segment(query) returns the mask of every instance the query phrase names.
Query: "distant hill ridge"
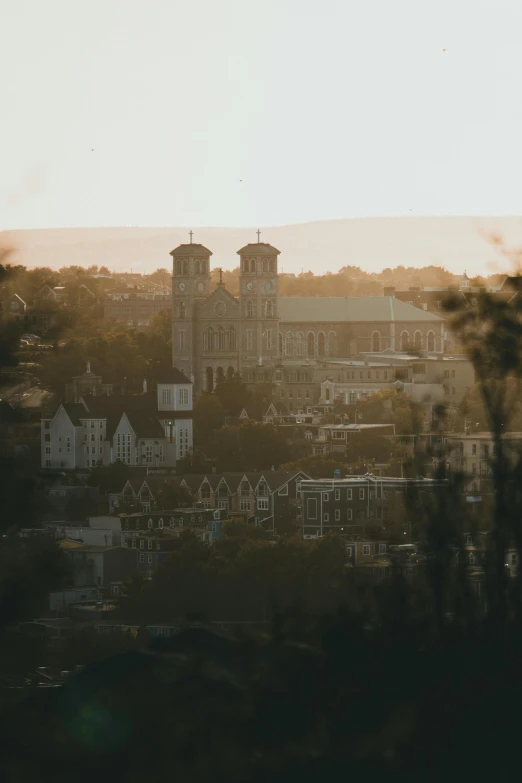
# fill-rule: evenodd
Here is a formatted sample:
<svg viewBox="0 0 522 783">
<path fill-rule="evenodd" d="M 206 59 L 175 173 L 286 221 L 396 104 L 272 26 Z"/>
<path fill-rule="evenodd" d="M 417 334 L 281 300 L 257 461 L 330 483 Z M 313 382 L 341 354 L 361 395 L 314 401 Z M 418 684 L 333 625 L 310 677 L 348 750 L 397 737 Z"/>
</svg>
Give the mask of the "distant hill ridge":
<svg viewBox="0 0 522 783">
<path fill-rule="evenodd" d="M 457 217 L 399 217 L 340 219 L 261 228 L 261 241 L 269 242 L 281 250 L 280 269 L 286 272 L 312 271 L 316 274 L 334 272 L 347 265 L 355 265 L 368 272 L 378 272 L 385 268 L 399 265 L 420 267 L 430 265 L 441 266 L 458 275 L 466 269 L 470 276 L 498 271 L 511 271 L 512 264 L 490 238 L 498 236 L 509 250 L 522 247 L 522 217 Z M 28 267 L 47 266 L 55 269 L 72 265 L 107 265 L 111 270 L 149 273 L 160 267 L 170 268 L 169 253 L 177 244 L 189 242 L 188 227 L 101 227 L 18 230 L 0 232 L 0 247 L 11 247 L 14 252 L 10 260 Z M 247 243 L 256 241 L 256 228 L 194 227 L 194 242 L 205 244 L 213 253 L 212 265 L 230 269 L 238 265 L 237 250 Z"/>
</svg>

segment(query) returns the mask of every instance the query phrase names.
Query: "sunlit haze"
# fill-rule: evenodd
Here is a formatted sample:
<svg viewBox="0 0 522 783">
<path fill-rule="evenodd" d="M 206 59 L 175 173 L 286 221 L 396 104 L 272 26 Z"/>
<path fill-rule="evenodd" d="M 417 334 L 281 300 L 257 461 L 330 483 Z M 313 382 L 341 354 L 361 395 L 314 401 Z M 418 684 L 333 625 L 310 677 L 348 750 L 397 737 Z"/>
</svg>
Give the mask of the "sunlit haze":
<svg viewBox="0 0 522 783">
<path fill-rule="evenodd" d="M 496 0 L 380 1 L 241 0 L 139 1 L 0 0 L 2 37 L 0 49 L 2 137 L 0 152 L 0 229 L 78 226 L 267 226 L 344 217 L 399 215 L 516 215 L 522 212 L 521 171 L 522 108 L 517 87 L 522 68 L 522 3 Z"/>
</svg>

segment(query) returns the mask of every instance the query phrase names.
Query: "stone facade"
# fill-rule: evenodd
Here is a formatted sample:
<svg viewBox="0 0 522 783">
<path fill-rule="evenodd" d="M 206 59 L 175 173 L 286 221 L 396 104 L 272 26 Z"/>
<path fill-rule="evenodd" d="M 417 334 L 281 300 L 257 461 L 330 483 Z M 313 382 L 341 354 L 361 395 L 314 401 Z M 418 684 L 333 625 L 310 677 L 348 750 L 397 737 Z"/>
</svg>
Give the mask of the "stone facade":
<svg viewBox="0 0 522 783">
<path fill-rule="evenodd" d="M 211 292 L 210 267 L 211 250 L 199 244 L 182 244 L 170 253 L 173 259 L 173 364 L 193 381 L 195 391 L 211 391 L 219 378 L 234 373 L 262 375 L 255 368 L 274 368 L 291 362 L 318 363 L 334 358 L 354 356 L 362 351 L 404 350 L 413 349 L 443 352 L 444 322 L 439 316 L 418 309 L 392 297 L 347 298 L 343 297 L 299 297 L 283 298 L 278 295 L 278 258 L 280 251 L 268 243 L 256 242 L 240 248 L 240 297 L 232 296 L 221 281 Z"/>
</svg>

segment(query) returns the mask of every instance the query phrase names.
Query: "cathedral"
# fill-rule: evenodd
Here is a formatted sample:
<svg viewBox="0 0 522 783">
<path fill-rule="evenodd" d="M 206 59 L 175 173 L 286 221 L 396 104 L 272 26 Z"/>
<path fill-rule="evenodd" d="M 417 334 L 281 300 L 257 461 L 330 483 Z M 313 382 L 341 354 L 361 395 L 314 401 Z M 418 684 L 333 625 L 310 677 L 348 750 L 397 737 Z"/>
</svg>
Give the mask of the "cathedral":
<svg viewBox="0 0 522 783">
<path fill-rule="evenodd" d="M 278 248 L 258 240 L 237 250 L 240 260 L 240 280 L 239 297 L 232 296 L 221 279 L 211 291 L 210 249 L 192 242 L 192 231 L 190 243 L 180 245 L 170 253 L 173 259 L 172 291 L 173 295 L 173 367 L 178 368 L 193 382 L 195 392 L 212 390 L 221 377 L 237 372 L 243 375 L 260 367 L 272 369 L 290 364 L 307 365 L 346 360 L 363 352 L 402 351 L 411 349 L 442 353 L 444 341 L 444 320 L 438 316 L 391 296 L 353 297 L 280 297 L 278 293 Z"/>
</svg>

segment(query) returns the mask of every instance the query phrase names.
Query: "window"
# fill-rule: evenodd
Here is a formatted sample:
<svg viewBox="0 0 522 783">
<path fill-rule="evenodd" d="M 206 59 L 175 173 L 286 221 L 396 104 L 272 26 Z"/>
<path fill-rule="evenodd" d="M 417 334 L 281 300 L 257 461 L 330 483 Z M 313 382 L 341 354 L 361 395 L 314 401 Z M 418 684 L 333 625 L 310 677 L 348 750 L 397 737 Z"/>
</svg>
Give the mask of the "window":
<svg viewBox="0 0 522 783">
<path fill-rule="evenodd" d="M 180 352 L 184 352 L 185 342 L 185 330 L 180 330 L 179 333 L 179 348 Z"/>
<path fill-rule="evenodd" d="M 250 500 L 248 499 L 241 498 L 240 501 L 240 510 L 243 511 L 249 511 L 250 509 Z"/>
<path fill-rule="evenodd" d="M 308 399 L 310 398 L 310 391 L 311 390 L 307 389 L 305 391 L 305 398 Z"/>
<path fill-rule="evenodd" d="M 329 520 L 329 513 L 324 513 L 323 516 L 323 522 L 328 522 Z"/>
<path fill-rule="evenodd" d="M 273 330 L 269 328 L 266 332 L 266 347 L 267 351 L 272 349 L 273 341 Z"/>
<path fill-rule="evenodd" d="M 341 513 L 339 509 L 336 509 L 335 512 L 335 521 L 340 521 L 340 515 Z"/>
<path fill-rule="evenodd" d="M 163 388 L 162 391 L 162 405 L 171 405 L 172 403 L 171 393 L 171 389 L 167 388 Z"/>
<path fill-rule="evenodd" d="M 353 490 L 351 489 L 347 489 L 347 500 L 351 501 L 352 499 L 352 494 Z"/>
<path fill-rule="evenodd" d="M 253 330 L 251 329 L 247 329 L 246 332 L 246 346 L 247 350 L 252 350 L 253 346 Z"/>
<path fill-rule="evenodd" d="M 259 498 L 257 502 L 257 509 L 267 511 L 269 508 L 269 499 L 267 498 Z"/>
<path fill-rule="evenodd" d="M 472 444 L 472 455 L 476 455 L 477 451 L 477 446 L 476 444 Z"/>
<path fill-rule="evenodd" d="M 363 545 L 363 555 L 370 555 L 370 545 Z"/>
<path fill-rule="evenodd" d="M 148 549 L 152 549 L 153 547 L 153 543 L 152 539 L 148 539 L 147 543 L 148 545 Z"/>
<path fill-rule="evenodd" d="M 353 513 L 352 509 L 347 509 L 347 520 L 350 521 L 351 521 L 353 517 Z"/>
<path fill-rule="evenodd" d="M 340 500 L 340 489 L 336 489 L 335 492 L 335 499 L 336 501 Z"/>
<path fill-rule="evenodd" d="M 386 552 L 386 544 L 379 544 L 379 554 L 382 554 Z"/>
<path fill-rule="evenodd" d="M 148 564 L 152 564 L 153 559 L 151 554 L 149 554 L 148 557 Z"/>
<path fill-rule="evenodd" d="M 144 549 L 144 540 L 142 539 L 140 539 L 140 549 Z"/>
<path fill-rule="evenodd" d="M 309 498 L 307 501 L 307 519 L 311 520 L 313 519 L 317 519 L 317 500 L 314 498 Z"/>
<path fill-rule="evenodd" d="M 144 561 L 144 554 L 140 554 L 139 561 L 141 563 L 145 562 Z"/>
<path fill-rule="evenodd" d="M 188 405 L 189 401 L 189 393 L 188 389 L 184 388 L 182 388 L 178 390 L 178 404 L 181 405 Z"/>
<path fill-rule="evenodd" d="M 285 496 L 289 495 L 288 494 L 288 484 L 283 485 L 278 492 L 278 495 Z"/>
<path fill-rule="evenodd" d="M 252 300 L 248 300 L 246 304 L 246 316 L 251 319 L 254 315 L 254 304 Z"/>
<path fill-rule="evenodd" d="M 136 548 L 136 538 L 133 537 L 132 540 L 132 548 Z"/>
<path fill-rule="evenodd" d="M 323 501 L 328 503 L 329 497 L 328 493 L 323 493 Z"/>
<path fill-rule="evenodd" d="M 360 488 L 359 491 L 359 498 L 360 500 L 364 500 L 365 495 L 365 491 L 364 488 Z"/>
</svg>

